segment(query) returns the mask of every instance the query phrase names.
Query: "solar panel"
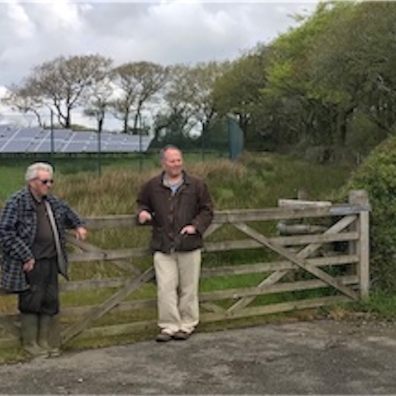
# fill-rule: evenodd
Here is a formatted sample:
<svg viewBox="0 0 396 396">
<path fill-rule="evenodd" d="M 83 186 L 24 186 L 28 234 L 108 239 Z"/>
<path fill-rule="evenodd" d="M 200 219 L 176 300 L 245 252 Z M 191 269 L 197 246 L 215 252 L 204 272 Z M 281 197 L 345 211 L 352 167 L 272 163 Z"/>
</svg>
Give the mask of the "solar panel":
<svg viewBox="0 0 396 396">
<path fill-rule="evenodd" d="M 54 129 L 53 131 L 36 127 L 32 128 L 21 128 L 11 125 L 0 125 L 0 153 L 48 153 L 52 152 L 59 153 L 94 153 L 98 151 L 98 136 L 96 132 L 77 132 L 67 129 Z M 146 151 L 152 139 L 148 136 L 127 135 L 110 133 L 105 132 L 100 135 L 101 141 L 101 151 L 106 153 L 117 152 L 133 152 Z"/>
<path fill-rule="evenodd" d="M 58 139 L 68 139 L 72 137 L 73 135 L 73 131 L 66 129 L 54 129 L 54 131 L 53 133 L 55 138 Z"/>
<path fill-rule="evenodd" d="M 13 132 L 14 133 L 17 128 L 14 127 L 10 125 L 6 125 L 2 124 L 4 125 L 0 125 L 0 137 L 10 136 Z"/>
<path fill-rule="evenodd" d="M 27 148 L 29 147 L 30 141 L 28 140 L 11 140 L 13 141 L 8 140 L 3 147 L 3 151 L 1 152 L 15 153 L 19 153 L 19 152 L 23 153 L 27 152 Z"/>
<path fill-rule="evenodd" d="M 18 139 L 27 138 L 29 139 L 38 135 L 39 135 L 42 130 L 39 128 L 22 128 L 18 130 L 17 134 L 14 139 Z"/>
</svg>

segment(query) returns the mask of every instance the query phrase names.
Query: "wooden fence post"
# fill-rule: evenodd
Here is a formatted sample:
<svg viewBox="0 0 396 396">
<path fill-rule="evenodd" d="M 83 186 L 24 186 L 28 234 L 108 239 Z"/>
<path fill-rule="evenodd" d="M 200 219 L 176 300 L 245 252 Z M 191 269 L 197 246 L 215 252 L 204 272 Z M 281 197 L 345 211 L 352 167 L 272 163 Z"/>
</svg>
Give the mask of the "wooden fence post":
<svg viewBox="0 0 396 396">
<path fill-rule="evenodd" d="M 367 191 L 363 190 L 351 190 L 349 196 L 349 204 L 358 205 L 366 207 L 359 212 L 359 215 L 356 228 L 359 233 L 359 239 L 356 245 L 356 252 L 359 256 L 358 273 L 360 288 L 360 294 L 361 298 L 368 298 L 369 294 L 369 285 L 370 281 L 369 276 L 369 200 Z"/>
</svg>

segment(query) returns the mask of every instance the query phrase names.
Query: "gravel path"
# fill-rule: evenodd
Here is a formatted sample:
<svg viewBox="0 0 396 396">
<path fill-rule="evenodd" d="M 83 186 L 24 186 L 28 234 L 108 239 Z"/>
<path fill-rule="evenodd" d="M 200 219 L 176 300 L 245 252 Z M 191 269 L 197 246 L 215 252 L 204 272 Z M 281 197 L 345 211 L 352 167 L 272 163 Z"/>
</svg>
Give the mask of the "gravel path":
<svg viewBox="0 0 396 396">
<path fill-rule="evenodd" d="M 163 345 L 150 341 L 100 349 L 66 353 L 59 358 L 47 359 L 38 358 L 26 363 L 0 366 L 0 393 L 7 394 L 236 394 L 396 394 L 396 324 L 374 322 L 318 320 L 319 321 L 276 324 L 219 332 L 194 334 L 188 341 L 172 341 Z"/>
</svg>

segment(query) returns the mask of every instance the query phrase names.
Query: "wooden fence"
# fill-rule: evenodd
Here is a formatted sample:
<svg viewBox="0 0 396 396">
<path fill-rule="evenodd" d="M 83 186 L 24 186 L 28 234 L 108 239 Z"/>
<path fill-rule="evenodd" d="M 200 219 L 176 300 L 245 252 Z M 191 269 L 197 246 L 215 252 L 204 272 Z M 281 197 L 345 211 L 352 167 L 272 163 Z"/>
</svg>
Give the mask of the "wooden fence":
<svg viewBox="0 0 396 396">
<path fill-rule="evenodd" d="M 219 290 L 213 290 L 213 286 L 200 291 L 201 322 L 221 321 L 310 308 L 356 300 L 369 296 L 369 206 L 366 191 L 351 191 L 348 203 L 334 205 L 330 203 L 286 200 L 280 200 L 278 207 L 258 210 L 233 210 L 216 212 L 213 223 L 207 231 L 201 281 L 221 279 Z M 68 302 L 62 306 L 62 342 L 67 343 L 76 337 L 81 338 L 124 335 L 145 329 L 156 329 L 156 306 L 154 274 L 148 250 L 144 248 L 132 248 L 111 250 L 70 239 L 74 249 L 69 255 L 71 263 L 77 268 L 91 262 L 117 269 L 119 276 L 99 279 L 74 280 L 61 283 L 61 297 L 68 294 Z M 0 300 L 0 347 L 15 345 L 19 342 L 19 330 L 15 296 L 1 295 Z M 90 231 L 107 229 L 134 228 L 137 224 L 132 216 L 120 215 L 86 219 Z M 232 228 L 239 236 L 224 240 L 215 237 L 223 227 Z M 86 301 L 78 295 L 88 291 L 99 294 L 97 301 Z M 238 288 L 228 284 L 227 279 L 239 279 Z M 243 259 L 252 251 L 255 262 L 247 262 Z M 135 261 L 146 257 L 145 263 L 136 265 Z M 216 261 L 207 259 L 215 254 L 220 255 Z M 237 263 L 229 257 L 243 258 Z"/>
</svg>

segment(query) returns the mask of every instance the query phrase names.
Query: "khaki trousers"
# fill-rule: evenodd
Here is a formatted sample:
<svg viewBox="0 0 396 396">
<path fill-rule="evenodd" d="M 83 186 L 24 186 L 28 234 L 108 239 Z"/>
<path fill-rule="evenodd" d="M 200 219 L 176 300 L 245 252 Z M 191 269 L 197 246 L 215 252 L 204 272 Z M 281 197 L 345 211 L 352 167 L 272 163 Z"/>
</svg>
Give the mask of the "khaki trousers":
<svg viewBox="0 0 396 396">
<path fill-rule="evenodd" d="M 201 250 L 199 249 L 189 252 L 175 252 L 168 255 L 157 251 L 154 255 L 154 266 L 156 275 L 157 289 L 158 325 L 162 331 L 171 335 L 180 330 L 191 333 L 199 321 L 199 302 L 198 298 L 201 261 Z"/>
</svg>

